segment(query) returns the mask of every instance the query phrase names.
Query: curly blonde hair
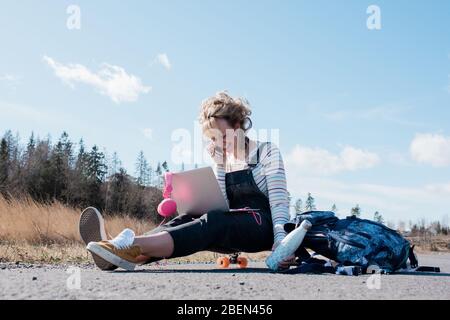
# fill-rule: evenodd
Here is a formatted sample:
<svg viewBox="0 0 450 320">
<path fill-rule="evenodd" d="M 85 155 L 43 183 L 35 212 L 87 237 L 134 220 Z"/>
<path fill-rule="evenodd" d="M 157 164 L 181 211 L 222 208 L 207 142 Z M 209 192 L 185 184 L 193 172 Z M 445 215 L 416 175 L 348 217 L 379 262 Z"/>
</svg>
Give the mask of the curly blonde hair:
<svg viewBox="0 0 450 320">
<path fill-rule="evenodd" d="M 250 118 L 252 111 L 251 111 L 249 102 L 245 99 L 240 97 L 234 98 L 229 95 L 227 91 L 221 91 L 201 102 L 199 121 L 202 127 L 203 133 L 205 133 L 212 129 L 217 128 L 216 122 L 216 118 L 226 119 L 231 126 L 234 127 L 239 123 L 239 128 L 246 132 L 252 128 L 252 122 Z"/>
</svg>

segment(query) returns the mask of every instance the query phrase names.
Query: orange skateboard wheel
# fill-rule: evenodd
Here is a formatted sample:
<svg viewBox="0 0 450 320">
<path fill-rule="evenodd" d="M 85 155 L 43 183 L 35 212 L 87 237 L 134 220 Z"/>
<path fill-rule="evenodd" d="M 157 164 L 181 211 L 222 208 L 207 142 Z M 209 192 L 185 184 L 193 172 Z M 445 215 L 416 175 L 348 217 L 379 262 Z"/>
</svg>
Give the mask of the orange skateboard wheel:
<svg viewBox="0 0 450 320">
<path fill-rule="evenodd" d="M 220 257 L 217 259 L 217 263 L 220 268 L 228 268 L 230 264 L 230 259 L 227 257 Z"/>
<path fill-rule="evenodd" d="M 248 259 L 245 257 L 238 257 L 237 260 L 237 264 L 238 264 L 240 268 L 246 268 L 248 264 Z"/>
</svg>

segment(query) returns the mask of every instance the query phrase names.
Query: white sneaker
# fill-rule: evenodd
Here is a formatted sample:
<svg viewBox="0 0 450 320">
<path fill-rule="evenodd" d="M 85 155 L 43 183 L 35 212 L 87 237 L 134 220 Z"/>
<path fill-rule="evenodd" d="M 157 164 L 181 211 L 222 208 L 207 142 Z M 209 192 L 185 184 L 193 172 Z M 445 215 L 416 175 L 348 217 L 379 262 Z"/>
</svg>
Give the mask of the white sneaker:
<svg viewBox="0 0 450 320">
<path fill-rule="evenodd" d="M 113 239 L 112 240 L 108 240 L 115 248 L 120 249 L 125 249 L 130 248 L 133 244 L 135 236 L 135 234 L 133 230 L 126 228 L 118 235 Z"/>
</svg>

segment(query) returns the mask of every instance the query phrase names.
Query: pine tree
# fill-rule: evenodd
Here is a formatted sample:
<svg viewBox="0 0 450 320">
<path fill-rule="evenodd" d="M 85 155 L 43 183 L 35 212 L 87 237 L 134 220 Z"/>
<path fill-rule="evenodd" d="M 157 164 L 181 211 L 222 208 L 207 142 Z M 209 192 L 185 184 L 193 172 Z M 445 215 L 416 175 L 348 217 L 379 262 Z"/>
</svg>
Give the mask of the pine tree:
<svg viewBox="0 0 450 320">
<path fill-rule="evenodd" d="M 65 184 L 66 180 L 65 173 L 64 160 L 64 156 L 63 149 L 61 141 L 60 141 L 55 145 L 50 162 L 51 160 L 51 175 L 53 187 L 52 193 L 52 197 L 59 200 L 61 199 L 61 195 L 66 186 Z"/>
<path fill-rule="evenodd" d="M 20 137 L 18 133 L 14 136 L 10 130 L 8 130 L 3 137 L 6 141 L 7 149 L 8 147 L 7 176 L 8 192 L 12 194 L 21 192 L 21 183 L 23 172 L 22 174 L 21 157 L 21 146 L 19 145 Z"/>
<path fill-rule="evenodd" d="M 104 196 L 103 198 L 100 190 L 102 185 L 105 181 L 105 177 L 107 172 L 107 168 L 104 162 L 105 157 L 103 153 L 99 151 L 98 147 L 95 144 L 88 155 L 87 160 L 87 179 L 88 177 L 87 186 L 87 200 L 92 206 L 96 207 L 103 208 L 104 200 Z"/>
<path fill-rule="evenodd" d="M 132 181 L 124 168 L 119 168 L 117 173 L 114 174 L 109 181 L 110 186 L 105 203 L 108 205 L 105 205 L 107 211 L 112 213 L 129 212 L 130 209 L 128 208 L 129 202 L 128 197 L 132 192 L 131 188 L 132 184 Z"/>
<path fill-rule="evenodd" d="M 157 214 L 155 209 L 162 198 L 161 190 L 150 186 L 152 182 L 152 177 L 155 173 L 147 161 L 143 161 L 143 169 L 139 177 L 144 187 L 138 186 L 134 179 L 123 169 L 116 152 L 111 159 L 104 148 L 102 153 L 96 145 L 90 151 L 86 151 L 84 143 L 81 138 L 76 152 L 67 132 L 63 132 L 56 143 L 52 144 L 50 134 L 45 139 L 41 139 L 32 132 L 27 142 L 21 146 L 18 134 L 14 135 L 8 130 L 0 139 L 0 193 L 13 196 L 29 195 L 38 202 L 47 202 L 55 199 L 63 201 L 78 208 L 80 207 L 93 206 L 113 212 L 119 212 L 129 214 L 136 217 L 150 218 L 154 222 L 160 222 L 160 218 Z M 164 171 L 169 169 L 166 161 L 156 169 L 160 178 Z"/>
<path fill-rule="evenodd" d="M 0 144 L 0 193 L 4 194 L 5 196 L 7 189 L 9 160 L 9 149 L 6 138 L 2 138 Z"/>
<path fill-rule="evenodd" d="M 305 203 L 305 212 L 308 211 L 312 211 L 316 210 L 315 201 L 316 200 L 312 197 L 311 193 L 308 193 L 308 195 L 307 199 Z"/>
<path fill-rule="evenodd" d="M 292 214 L 291 210 L 292 212 L 291 208 L 293 208 L 292 201 L 292 197 L 290 192 L 289 191 L 288 189 L 287 191 L 287 195 L 289 207 L 289 211 L 290 219 Z"/>
<path fill-rule="evenodd" d="M 89 154 L 85 151 L 85 147 L 83 139 L 80 139 L 78 146 L 78 152 L 75 158 L 74 162 L 74 167 L 70 174 L 68 193 L 69 202 L 73 204 L 84 206 L 90 205 L 89 202 L 88 186 L 89 184 L 89 174 L 88 170 L 89 164 Z"/>
<path fill-rule="evenodd" d="M 147 186 L 153 186 L 153 169 L 151 165 L 149 164 L 147 164 L 147 171 L 145 176 L 147 180 L 146 185 Z"/>
<path fill-rule="evenodd" d="M 50 200 L 54 193 L 54 185 L 53 168 L 51 160 L 52 152 L 50 139 L 48 138 L 45 140 L 38 140 L 36 143 L 36 149 L 34 153 L 33 166 L 30 168 L 28 177 L 26 179 L 26 190 L 33 198 L 39 201 L 46 200 L 44 201 Z"/>
<path fill-rule="evenodd" d="M 88 173 L 88 154 L 86 153 L 83 139 L 81 139 L 79 143 L 79 149 L 76 162 L 76 171 L 80 174 L 86 177 L 87 177 Z"/>
<path fill-rule="evenodd" d="M 138 185 L 140 186 L 144 186 L 148 185 L 148 164 L 143 152 L 144 151 L 140 151 L 136 163 L 136 180 Z"/>
<path fill-rule="evenodd" d="M 155 170 L 155 172 L 159 177 L 162 173 L 162 170 L 160 162 L 159 163 L 158 161 L 157 166 Z"/>
<path fill-rule="evenodd" d="M 295 213 L 296 215 L 301 214 L 303 210 L 302 207 L 303 204 L 301 198 L 300 198 L 296 200 L 294 207 Z"/>
<path fill-rule="evenodd" d="M 162 168 L 166 171 L 164 172 L 169 172 L 170 171 L 168 165 L 166 161 L 165 160 L 162 164 Z"/>
<path fill-rule="evenodd" d="M 88 177 L 94 181 L 98 183 L 100 183 L 104 181 L 107 170 L 105 163 L 105 157 L 103 153 L 99 151 L 98 146 L 94 145 L 91 150 L 88 156 Z"/>
<path fill-rule="evenodd" d="M 51 160 L 52 171 L 53 185 L 53 197 L 58 200 L 67 201 L 71 198 L 69 183 L 71 176 L 71 169 L 73 165 L 74 161 L 73 156 L 72 144 L 67 133 L 64 131 L 59 140 L 53 150 Z"/>
<path fill-rule="evenodd" d="M 14 137 L 11 131 L 12 130 L 7 130 L 3 137 L 6 141 L 6 144 L 8 149 L 9 161 L 12 162 L 15 157 L 17 153 L 17 142 L 18 142 Z"/>
<path fill-rule="evenodd" d="M 33 157 L 36 147 L 36 141 L 34 136 L 34 132 L 33 131 L 29 139 L 26 150 L 26 155 L 25 153 L 26 159 L 25 158 L 28 167 L 29 164 L 30 165 L 31 160 Z"/>
<path fill-rule="evenodd" d="M 379 223 L 384 224 L 384 219 L 381 214 L 377 211 L 374 213 L 374 217 L 373 219 L 374 221 Z"/>
<path fill-rule="evenodd" d="M 112 176 L 119 172 L 120 168 L 121 168 L 122 164 L 118 156 L 117 152 L 114 152 L 111 159 L 111 163 L 109 175 Z"/>
<path fill-rule="evenodd" d="M 60 141 L 62 145 L 62 149 L 64 157 L 64 160 L 66 168 L 72 168 L 73 164 L 74 164 L 73 153 L 73 144 L 69 139 L 67 132 L 63 132 L 61 136 Z"/>
<path fill-rule="evenodd" d="M 162 176 L 162 170 L 160 162 L 158 162 L 155 170 L 156 176 L 156 185 L 158 188 L 162 188 L 163 181 Z"/>
<path fill-rule="evenodd" d="M 351 210 L 351 216 L 359 217 L 361 214 L 361 210 L 359 206 L 359 204 L 358 204 L 353 208 Z"/>
<path fill-rule="evenodd" d="M 333 204 L 332 208 L 331 209 L 332 212 L 337 213 L 338 209 L 337 210 L 336 204 Z"/>
</svg>

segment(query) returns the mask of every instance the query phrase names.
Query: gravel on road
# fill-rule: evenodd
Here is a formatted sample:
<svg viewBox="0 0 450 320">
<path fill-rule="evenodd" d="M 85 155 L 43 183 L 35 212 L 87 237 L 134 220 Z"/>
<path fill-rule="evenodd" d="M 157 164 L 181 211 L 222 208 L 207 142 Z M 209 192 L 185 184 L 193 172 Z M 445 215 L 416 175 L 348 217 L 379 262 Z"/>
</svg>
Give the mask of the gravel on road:
<svg viewBox="0 0 450 320">
<path fill-rule="evenodd" d="M 437 253 L 419 256 L 420 265 L 437 266 L 441 268 L 441 273 L 434 274 L 428 273 L 412 275 L 403 274 L 346 276 L 327 274 L 316 275 L 310 274 L 280 274 L 270 273 L 263 262 L 250 262 L 248 269 L 218 269 L 214 263 L 176 264 L 171 263 L 139 267 L 135 272 L 118 271 L 110 272 L 103 272 L 90 265 L 37 265 L 20 263 L 16 264 L 6 263 L 0 264 L 0 299 L 215 299 L 345 299 L 450 299 L 450 253 Z"/>
</svg>

